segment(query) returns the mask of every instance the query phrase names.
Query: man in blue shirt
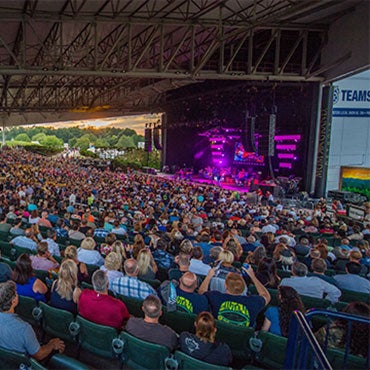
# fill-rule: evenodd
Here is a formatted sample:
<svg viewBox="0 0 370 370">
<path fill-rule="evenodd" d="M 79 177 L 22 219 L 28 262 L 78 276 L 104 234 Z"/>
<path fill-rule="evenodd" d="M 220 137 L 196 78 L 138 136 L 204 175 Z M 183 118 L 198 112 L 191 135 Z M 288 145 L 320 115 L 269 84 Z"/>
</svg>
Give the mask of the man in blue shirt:
<svg viewBox="0 0 370 370">
<path fill-rule="evenodd" d="M 37 247 L 37 243 L 32 239 L 33 233 L 32 229 L 28 228 L 27 230 L 26 228 L 25 235 L 23 236 L 18 236 L 11 240 L 10 243 L 16 246 L 29 249 L 32 251 L 36 251 Z"/>
<path fill-rule="evenodd" d="M 63 352 L 65 347 L 64 342 L 58 338 L 52 339 L 46 344 L 41 347 L 31 326 L 20 318 L 15 313 L 15 308 L 18 304 L 18 296 L 16 290 L 15 282 L 9 281 L 0 284 L 0 347 L 10 350 L 30 355 L 39 361 L 44 359 L 51 354 L 52 351 L 56 351 Z"/>
</svg>

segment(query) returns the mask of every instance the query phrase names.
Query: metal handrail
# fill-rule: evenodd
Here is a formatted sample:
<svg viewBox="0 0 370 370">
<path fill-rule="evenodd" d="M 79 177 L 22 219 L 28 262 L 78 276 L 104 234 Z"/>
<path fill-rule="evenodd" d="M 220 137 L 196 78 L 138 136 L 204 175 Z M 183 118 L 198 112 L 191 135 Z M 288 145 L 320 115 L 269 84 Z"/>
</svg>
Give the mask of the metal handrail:
<svg viewBox="0 0 370 370">
<path fill-rule="evenodd" d="M 318 316 L 325 316 L 331 319 L 340 319 L 349 321 L 346 340 L 346 345 L 344 353 L 343 369 L 347 367 L 346 366 L 350 349 L 350 335 L 352 328 L 352 322 L 362 323 L 370 326 L 370 319 L 365 317 L 355 315 L 346 313 L 333 311 L 318 309 L 309 309 L 305 315 L 305 316 L 309 322 L 313 317 Z M 369 368 L 370 362 L 370 358 L 369 348 L 367 359 L 367 368 Z M 327 344 L 327 338 L 326 338 L 324 351 L 326 350 Z"/>
<path fill-rule="evenodd" d="M 309 347 L 313 351 L 314 359 L 318 362 L 316 368 L 327 370 L 332 370 L 331 364 L 329 362 L 316 338 L 313 333 L 308 322 L 305 317 L 300 311 L 297 310 L 293 312 L 290 327 L 286 353 L 284 367 L 284 369 L 299 369 L 308 368 L 307 364 L 309 356 Z M 297 360 L 297 350 L 300 343 L 299 354 L 300 355 Z"/>
</svg>

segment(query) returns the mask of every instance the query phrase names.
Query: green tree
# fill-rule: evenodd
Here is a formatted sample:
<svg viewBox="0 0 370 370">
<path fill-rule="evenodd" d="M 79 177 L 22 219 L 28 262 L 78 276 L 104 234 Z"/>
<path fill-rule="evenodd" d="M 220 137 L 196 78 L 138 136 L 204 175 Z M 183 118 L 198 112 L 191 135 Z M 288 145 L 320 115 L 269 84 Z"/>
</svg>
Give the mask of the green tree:
<svg viewBox="0 0 370 370">
<path fill-rule="evenodd" d="M 30 142 L 31 141 L 29 137 L 26 133 L 22 133 L 18 134 L 15 138 L 16 141 Z"/>
<path fill-rule="evenodd" d="M 47 146 L 55 147 L 59 147 L 63 146 L 63 140 L 62 140 L 58 138 L 54 135 L 50 135 L 46 136 L 46 134 L 44 139 L 40 141 L 40 144 Z"/>
<path fill-rule="evenodd" d="M 125 148 L 134 147 L 135 145 L 133 140 L 132 137 L 127 137 L 129 136 L 122 135 L 118 141 L 117 146 L 117 147 L 121 148 Z"/>
<path fill-rule="evenodd" d="M 144 137 L 141 135 L 136 135 L 136 134 L 132 136 L 135 146 L 137 147 L 137 146 L 139 142 L 143 142 L 144 141 Z"/>
<path fill-rule="evenodd" d="M 76 147 L 76 143 L 78 139 L 75 137 L 74 137 L 70 139 L 69 138 L 68 143 L 69 147 L 74 148 L 72 147 Z"/>
<path fill-rule="evenodd" d="M 106 148 L 110 146 L 107 140 L 106 140 L 102 138 L 98 138 L 95 142 L 95 146 L 98 147 L 102 147 Z"/>
<path fill-rule="evenodd" d="M 81 149 L 88 149 L 91 142 L 88 136 L 89 135 L 83 135 L 83 136 L 77 139 L 75 143 L 75 147 L 77 147 Z"/>
<path fill-rule="evenodd" d="M 32 136 L 32 141 L 37 141 L 41 143 L 46 137 L 46 134 L 44 133 L 39 133 Z"/>
</svg>

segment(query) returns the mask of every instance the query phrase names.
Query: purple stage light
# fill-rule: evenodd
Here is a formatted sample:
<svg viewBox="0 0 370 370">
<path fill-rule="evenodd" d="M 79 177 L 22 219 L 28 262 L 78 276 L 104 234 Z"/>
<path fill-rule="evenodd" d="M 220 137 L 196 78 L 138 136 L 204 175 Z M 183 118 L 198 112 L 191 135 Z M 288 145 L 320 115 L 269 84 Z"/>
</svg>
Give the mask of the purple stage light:
<svg viewBox="0 0 370 370">
<path fill-rule="evenodd" d="M 276 135 L 275 137 L 275 141 L 299 141 L 301 139 L 301 135 Z"/>
<path fill-rule="evenodd" d="M 296 145 L 292 144 L 278 144 L 277 146 L 276 144 L 276 149 L 281 150 L 288 150 L 295 151 L 296 149 Z"/>
<path fill-rule="evenodd" d="M 281 162 L 279 164 L 280 169 L 281 168 L 286 168 L 290 169 L 292 168 L 292 164 L 291 163 Z"/>
<path fill-rule="evenodd" d="M 293 159 L 297 157 L 294 157 L 294 154 L 282 153 L 278 153 L 278 158 L 281 159 Z"/>
</svg>

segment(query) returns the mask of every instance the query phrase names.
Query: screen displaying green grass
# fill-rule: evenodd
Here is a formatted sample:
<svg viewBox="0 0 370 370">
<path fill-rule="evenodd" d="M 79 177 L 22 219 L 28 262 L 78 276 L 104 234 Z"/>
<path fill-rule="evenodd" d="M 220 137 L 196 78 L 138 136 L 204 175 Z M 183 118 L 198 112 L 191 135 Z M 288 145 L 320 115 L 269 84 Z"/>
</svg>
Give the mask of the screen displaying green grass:
<svg viewBox="0 0 370 370">
<path fill-rule="evenodd" d="M 349 191 L 360 194 L 366 196 L 369 201 L 370 197 L 370 168 L 346 167 L 341 167 L 341 174 L 340 178 L 341 180 L 340 185 L 341 190 L 345 191 Z"/>
</svg>

